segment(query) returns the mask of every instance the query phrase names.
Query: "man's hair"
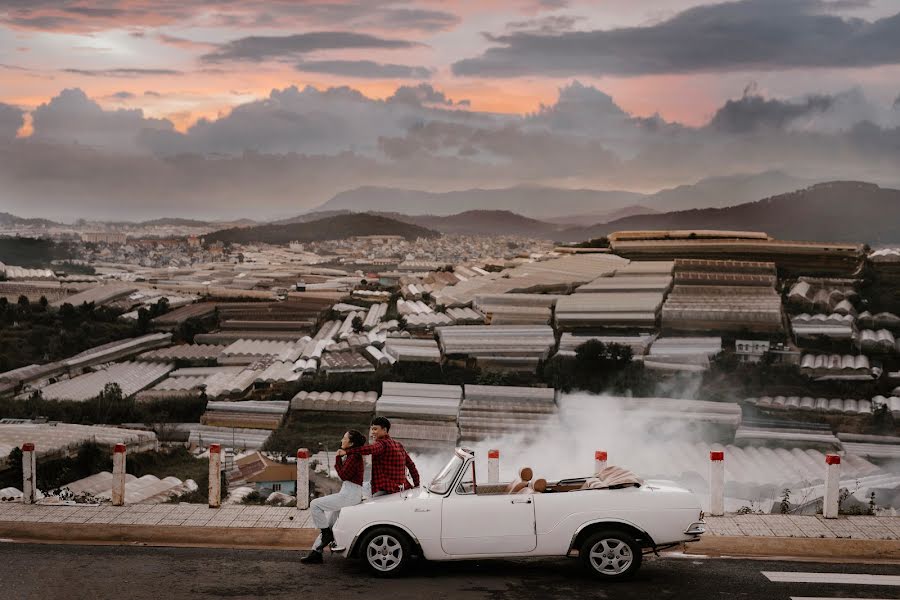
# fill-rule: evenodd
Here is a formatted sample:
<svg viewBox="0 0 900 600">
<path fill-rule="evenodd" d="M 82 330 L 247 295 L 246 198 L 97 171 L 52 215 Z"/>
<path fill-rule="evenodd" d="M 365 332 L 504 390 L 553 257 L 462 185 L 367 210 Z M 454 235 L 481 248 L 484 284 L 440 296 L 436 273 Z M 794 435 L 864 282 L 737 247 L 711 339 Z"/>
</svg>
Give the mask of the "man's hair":
<svg viewBox="0 0 900 600">
<path fill-rule="evenodd" d="M 388 431 L 390 430 L 391 424 L 387 418 L 382 416 L 378 416 L 372 420 L 371 425 L 379 426 L 383 428 Z"/>
<path fill-rule="evenodd" d="M 362 433 L 354 429 L 346 431 L 348 436 L 352 447 L 357 447 L 365 445 L 367 441 L 367 439 Z"/>
</svg>

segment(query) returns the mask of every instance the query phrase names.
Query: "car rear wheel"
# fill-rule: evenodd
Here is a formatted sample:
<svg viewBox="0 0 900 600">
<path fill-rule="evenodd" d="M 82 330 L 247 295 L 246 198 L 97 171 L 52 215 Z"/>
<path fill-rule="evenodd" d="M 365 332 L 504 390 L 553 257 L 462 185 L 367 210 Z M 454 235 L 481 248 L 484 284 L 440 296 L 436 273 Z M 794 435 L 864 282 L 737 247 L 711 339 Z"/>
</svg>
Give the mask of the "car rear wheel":
<svg viewBox="0 0 900 600">
<path fill-rule="evenodd" d="M 639 568 L 642 560 L 642 551 L 640 546 L 630 534 L 619 530 L 612 529 L 599 531 L 588 536 L 582 544 L 579 550 L 579 554 L 585 566 L 597 577 L 604 580 L 618 580 L 630 578 Z"/>
<path fill-rule="evenodd" d="M 371 573 L 379 577 L 392 577 L 401 574 L 408 566 L 412 558 L 412 545 L 408 537 L 399 530 L 389 527 L 378 527 L 367 533 L 361 544 L 361 555 Z"/>
</svg>

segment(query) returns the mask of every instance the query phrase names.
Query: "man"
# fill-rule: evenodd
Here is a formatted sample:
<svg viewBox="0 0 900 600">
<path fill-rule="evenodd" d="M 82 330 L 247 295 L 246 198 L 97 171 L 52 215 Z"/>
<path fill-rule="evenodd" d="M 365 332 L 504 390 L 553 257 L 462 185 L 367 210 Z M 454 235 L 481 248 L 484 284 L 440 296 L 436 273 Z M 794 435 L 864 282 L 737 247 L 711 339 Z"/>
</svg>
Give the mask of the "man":
<svg viewBox="0 0 900 600">
<path fill-rule="evenodd" d="M 375 441 L 367 445 L 338 450 L 337 456 L 372 455 L 372 468 L 371 489 L 373 497 L 394 493 L 421 485 L 419 474 L 414 463 L 401 443 L 391 438 L 389 432 L 391 425 L 389 420 L 384 417 L 377 417 L 371 422 L 370 432 Z M 412 479 L 412 485 L 407 479 L 407 469 Z"/>
</svg>

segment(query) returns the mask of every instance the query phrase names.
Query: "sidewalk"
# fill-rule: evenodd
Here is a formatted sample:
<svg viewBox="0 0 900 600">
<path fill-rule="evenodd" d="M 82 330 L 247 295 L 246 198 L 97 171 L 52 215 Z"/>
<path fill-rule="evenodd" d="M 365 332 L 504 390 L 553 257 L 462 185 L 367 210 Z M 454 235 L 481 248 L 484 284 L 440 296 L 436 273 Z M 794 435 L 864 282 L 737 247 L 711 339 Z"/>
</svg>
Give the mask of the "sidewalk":
<svg viewBox="0 0 900 600">
<path fill-rule="evenodd" d="M 200 504 L 140 504 L 117 507 L 109 505 L 92 506 L 36 505 L 0 504 L 0 538 L 34 541 L 104 543 L 145 543 L 153 545 L 175 545 L 265 548 L 308 548 L 314 541 L 317 531 L 311 527 L 309 511 L 295 508 L 256 506 L 224 506 L 216 510 Z"/>
<path fill-rule="evenodd" d="M 830 558 L 885 559 L 900 561 L 900 517 L 847 516 L 836 519 L 825 519 L 819 516 L 779 515 L 728 515 L 721 517 L 706 517 L 707 531 L 699 542 L 687 544 L 685 550 L 687 554 L 747 556 L 780 556 Z"/>
<path fill-rule="evenodd" d="M 309 548 L 317 533 L 310 521 L 309 511 L 292 508 L 256 506 L 227 506 L 217 509 L 198 504 L 168 504 L 115 506 L 61 506 L 0 503 L 0 538 L 23 541 L 105 543 L 299 549 Z M 699 542 L 686 545 L 685 552 L 691 554 L 718 555 L 839 557 L 900 560 L 900 517 L 851 516 L 830 520 L 815 516 L 773 515 L 731 515 L 722 517 L 706 517 L 707 531 Z"/>
</svg>

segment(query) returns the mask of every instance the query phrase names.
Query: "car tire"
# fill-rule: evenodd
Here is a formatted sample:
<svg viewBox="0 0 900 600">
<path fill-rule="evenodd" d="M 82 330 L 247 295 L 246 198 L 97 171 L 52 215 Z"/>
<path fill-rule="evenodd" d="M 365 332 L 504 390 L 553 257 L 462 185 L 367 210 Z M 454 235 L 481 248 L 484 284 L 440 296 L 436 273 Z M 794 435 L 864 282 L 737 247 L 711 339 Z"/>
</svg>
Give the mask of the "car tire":
<svg viewBox="0 0 900 600">
<path fill-rule="evenodd" d="M 407 535 L 398 529 L 391 527 L 377 527 L 368 532 L 362 540 L 359 554 L 370 573 L 378 577 L 395 577 L 401 575 L 408 567 L 412 559 L 412 544 Z"/>
<path fill-rule="evenodd" d="M 579 555 L 586 568 L 599 579 L 609 581 L 616 581 L 630 578 L 640 567 L 642 560 L 642 551 L 641 547 L 632 535 L 622 530 L 616 529 L 604 529 L 591 534 L 583 542 L 579 550 Z"/>
</svg>

